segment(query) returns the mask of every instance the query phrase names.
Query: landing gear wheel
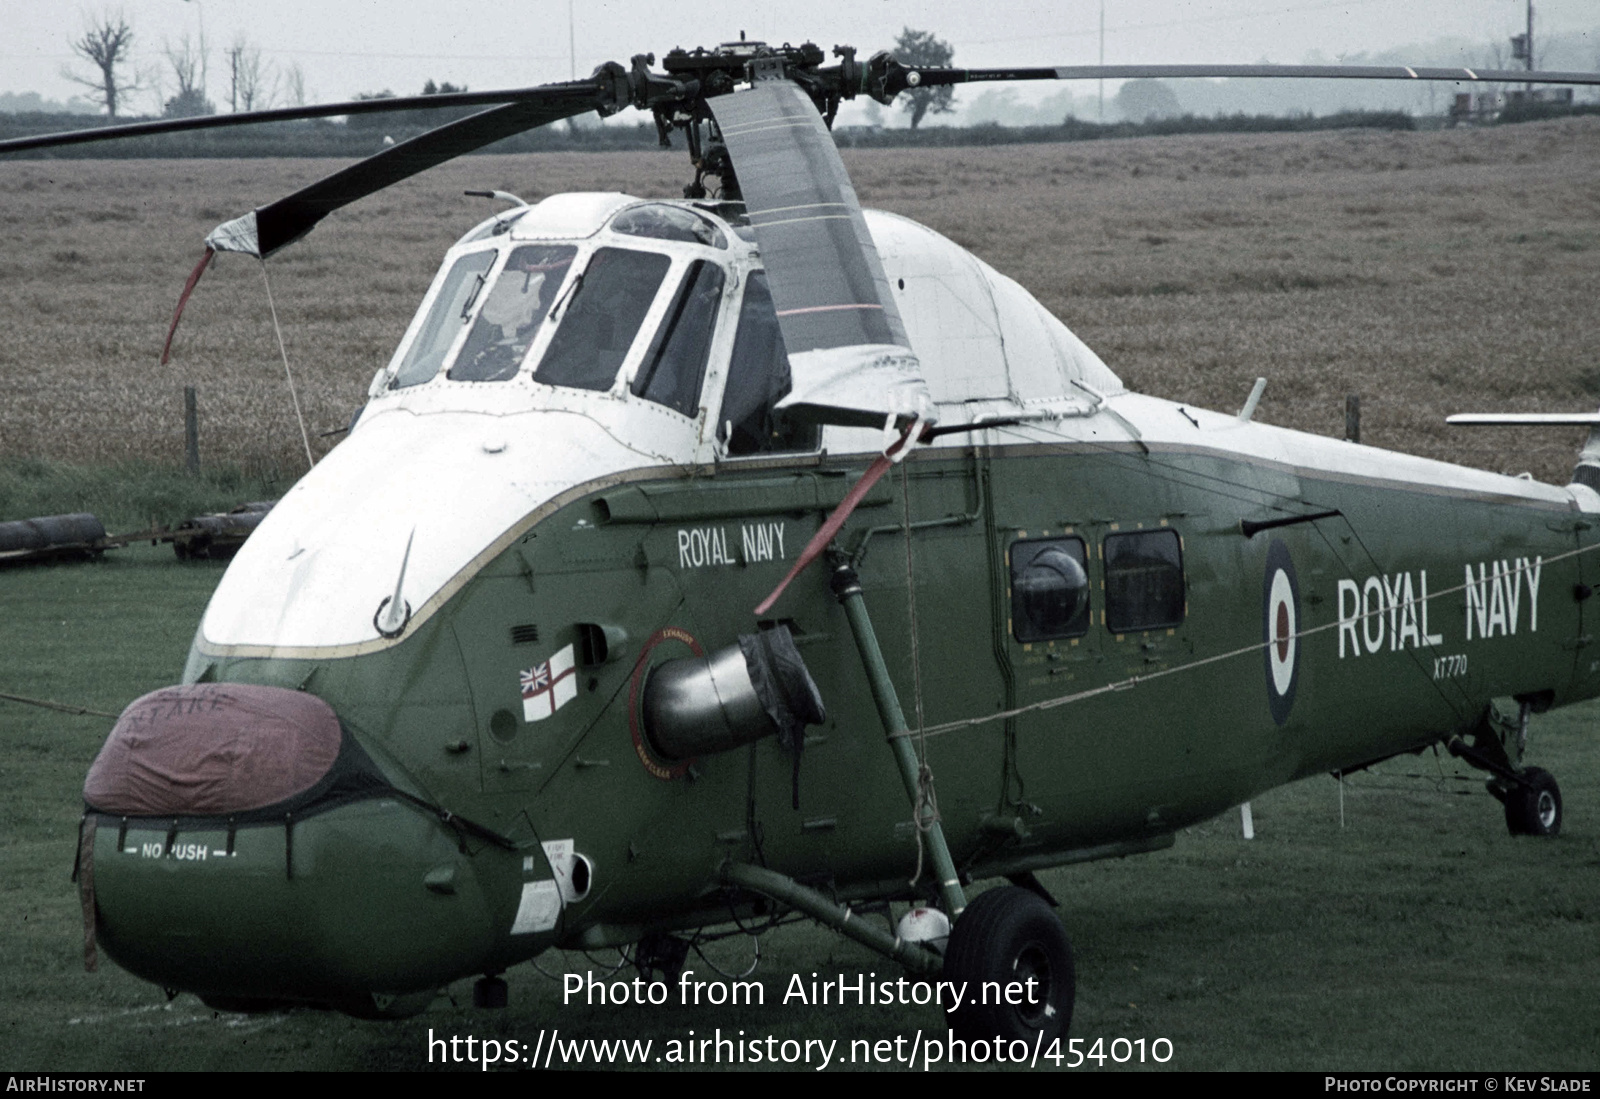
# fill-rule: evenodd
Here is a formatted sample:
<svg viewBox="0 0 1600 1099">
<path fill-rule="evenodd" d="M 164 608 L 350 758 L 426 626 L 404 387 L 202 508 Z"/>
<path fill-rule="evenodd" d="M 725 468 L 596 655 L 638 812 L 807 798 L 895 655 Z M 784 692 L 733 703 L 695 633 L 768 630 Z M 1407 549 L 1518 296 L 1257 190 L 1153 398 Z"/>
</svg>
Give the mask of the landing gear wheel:
<svg viewBox="0 0 1600 1099">
<path fill-rule="evenodd" d="M 1071 946 L 1060 921 L 1047 903 L 1031 891 L 1017 887 L 1001 887 L 979 895 L 958 918 L 951 933 L 943 964 L 943 979 L 966 984 L 966 996 L 960 1009 L 950 1014 L 951 1027 L 963 1040 L 1023 1040 L 1031 1046 L 1042 1036 L 1045 1048 L 1069 1029 L 1075 996 L 1075 977 Z M 1001 1003 L 983 1003 L 984 982 L 998 982 Z M 1020 1004 L 1005 1003 L 1005 989 L 1015 982 L 1020 983 Z M 1028 982 L 1032 981 L 1032 1001 L 1028 1000 Z M 995 1000 L 993 984 L 988 999 Z"/>
<path fill-rule="evenodd" d="M 1519 784 L 1507 790 L 1504 800 L 1505 815 L 1508 829 L 1514 835 L 1556 836 L 1560 832 L 1562 813 L 1561 797 L 1558 784 L 1550 773 L 1540 768 L 1531 767 L 1524 771 L 1525 785 Z"/>
</svg>

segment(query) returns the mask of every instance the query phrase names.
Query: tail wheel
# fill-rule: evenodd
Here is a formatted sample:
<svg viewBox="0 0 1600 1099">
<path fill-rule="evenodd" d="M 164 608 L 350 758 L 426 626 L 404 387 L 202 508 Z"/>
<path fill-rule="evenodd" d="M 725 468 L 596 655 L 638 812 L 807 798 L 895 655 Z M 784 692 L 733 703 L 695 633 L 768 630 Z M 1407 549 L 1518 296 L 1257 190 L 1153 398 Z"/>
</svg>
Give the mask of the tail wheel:
<svg viewBox="0 0 1600 1099">
<path fill-rule="evenodd" d="M 1552 775 L 1541 768 L 1531 767 L 1524 771 L 1525 784 L 1520 784 L 1508 790 L 1504 799 L 1505 814 L 1508 830 L 1514 835 L 1557 836 L 1560 830 L 1562 817 L 1562 805 L 1559 787 Z"/>
<path fill-rule="evenodd" d="M 957 1036 L 967 1040 L 1023 1040 L 1033 1045 L 1041 1036 L 1046 1044 L 1067 1034 L 1075 998 L 1075 975 L 1071 946 L 1059 919 L 1046 902 L 1029 890 L 1007 886 L 981 894 L 964 911 L 954 925 L 944 959 L 943 978 L 966 988 L 961 1008 L 951 1013 L 950 1023 Z"/>
</svg>

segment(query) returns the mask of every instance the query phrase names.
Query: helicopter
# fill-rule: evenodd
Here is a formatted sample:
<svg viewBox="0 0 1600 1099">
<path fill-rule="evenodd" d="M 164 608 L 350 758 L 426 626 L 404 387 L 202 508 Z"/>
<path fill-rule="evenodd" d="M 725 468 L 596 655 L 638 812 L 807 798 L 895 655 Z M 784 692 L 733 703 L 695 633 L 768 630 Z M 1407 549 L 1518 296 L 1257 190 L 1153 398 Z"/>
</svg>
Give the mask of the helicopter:
<svg viewBox="0 0 1600 1099">
<path fill-rule="evenodd" d="M 1017 284 L 927 228 L 860 208 L 827 130 L 841 99 L 972 80 L 1271 75 L 1597 84 L 1596 75 L 1217 65 L 927 71 L 838 51 L 745 42 L 604 66 L 590 79 L 511 93 L 473 93 L 145 124 L 5 143 L 0 152 L 138 133 L 422 106 L 491 105 L 217 228 L 208 246 L 268 258 L 345 203 L 496 138 L 586 112 L 638 107 L 687 140 L 696 174 L 681 202 L 579 193 L 509 205 L 456 243 L 345 440 L 293 488 L 237 555 L 199 626 L 181 683 L 130 704 L 87 777 L 78 870 L 93 940 L 130 972 L 225 1008 L 307 1002 L 369 1016 L 413 1012 L 447 981 L 476 975 L 483 1005 L 504 1002 L 503 971 L 554 946 L 629 946 L 643 971 L 676 973 L 689 929 L 801 913 L 964 995 L 950 1020 L 961 1034 L 1054 1042 L 1070 1027 L 1075 982 L 1070 944 L 1033 873 L 1050 866 L 1147 852 L 1270 787 L 1440 744 L 1487 772 L 1513 832 L 1559 833 L 1560 787 L 1521 759 L 1528 713 L 1598 694 L 1596 668 L 1574 654 L 1591 588 L 1600 445 L 1586 448 L 1570 486 L 1545 486 L 1255 423 L 1139 395 Z M 892 933 L 857 914 L 887 900 L 918 904 Z M 1401 530 L 1381 516 L 1401 505 L 1418 520 Z M 1499 696 L 1518 701 L 1520 722 L 1489 706 Z M 1010 883 L 966 899 L 969 885 L 998 877 Z M 1173 720 L 1207 703 L 1206 724 Z"/>
</svg>

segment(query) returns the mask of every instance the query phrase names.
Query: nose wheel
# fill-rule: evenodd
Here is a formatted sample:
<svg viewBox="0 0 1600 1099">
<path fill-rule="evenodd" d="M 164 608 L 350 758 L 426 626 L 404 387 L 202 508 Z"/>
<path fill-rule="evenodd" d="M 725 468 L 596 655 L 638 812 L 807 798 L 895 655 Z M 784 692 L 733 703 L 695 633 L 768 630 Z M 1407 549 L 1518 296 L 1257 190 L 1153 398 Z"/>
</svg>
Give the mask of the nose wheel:
<svg viewBox="0 0 1600 1099">
<path fill-rule="evenodd" d="M 1507 826 L 1512 835 L 1555 836 L 1561 831 L 1562 803 L 1558 784 L 1550 773 L 1540 768 L 1530 767 L 1522 773 L 1523 782 L 1506 789 L 1503 799 Z"/>
</svg>

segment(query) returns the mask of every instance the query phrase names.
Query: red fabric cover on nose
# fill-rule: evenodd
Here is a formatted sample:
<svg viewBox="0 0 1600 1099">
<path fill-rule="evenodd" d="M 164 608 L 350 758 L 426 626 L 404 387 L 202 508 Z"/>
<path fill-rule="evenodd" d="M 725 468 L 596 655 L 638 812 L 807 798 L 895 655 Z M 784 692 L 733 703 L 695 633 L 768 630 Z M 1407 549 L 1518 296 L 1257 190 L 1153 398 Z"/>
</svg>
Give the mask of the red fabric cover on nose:
<svg viewBox="0 0 1600 1099">
<path fill-rule="evenodd" d="M 92 809 L 111 814 L 147 816 L 228 814 L 269 806 L 309 789 L 329 772 L 339 753 L 342 732 L 333 708 L 317 696 L 285 688 L 235 683 L 212 683 L 168 687 L 146 695 L 126 707 L 89 771 L 84 788 L 85 801 Z"/>
</svg>

